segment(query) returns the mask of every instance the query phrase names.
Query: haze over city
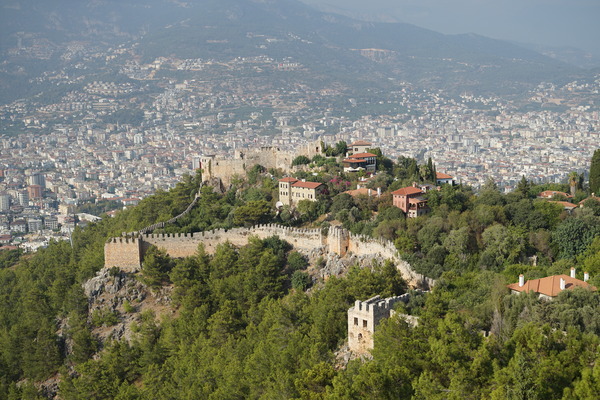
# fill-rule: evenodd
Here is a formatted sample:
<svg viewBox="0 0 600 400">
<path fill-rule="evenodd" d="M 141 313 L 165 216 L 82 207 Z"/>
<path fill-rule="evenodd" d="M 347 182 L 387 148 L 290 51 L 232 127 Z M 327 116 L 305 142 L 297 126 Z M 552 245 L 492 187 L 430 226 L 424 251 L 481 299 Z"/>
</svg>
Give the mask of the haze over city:
<svg viewBox="0 0 600 400">
<path fill-rule="evenodd" d="M 593 0 L 458 0 L 447 1 L 440 0 L 302 0 L 320 9 L 338 12 L 366 19 L 390 22 L 404 22 L 448 34 L 458 34 L 473 33 L 497 39 L 509 40 L 527 44 L 561 47 L 565 46 L 576 47 L 600 57 L 600 25 L 597 21 L 600 17 L 600 2 Z"/>
</svg>

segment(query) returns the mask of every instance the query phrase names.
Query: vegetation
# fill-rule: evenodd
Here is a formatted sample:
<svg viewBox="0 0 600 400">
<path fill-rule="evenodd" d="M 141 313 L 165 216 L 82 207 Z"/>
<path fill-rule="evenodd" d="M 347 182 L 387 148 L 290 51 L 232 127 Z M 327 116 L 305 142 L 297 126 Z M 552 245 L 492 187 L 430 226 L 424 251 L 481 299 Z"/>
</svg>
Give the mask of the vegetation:
<svg viewBox="0 0 600 400">
<path fill-rule="evenodd" d="M 140 204 L 73 232 L 73 244 L 58 241 L 30 256 L 8 251 L 0 253 L 0 398 L 36 398 L 40 395 L 34 383 L 58 376 L 61 399 L 247 398 L 340 399 L 384 398 L 491 398 L 596 398 L 600 390 L 598 363 L 600 339 L 600 293 L 582 289 L 563 291 L 554 301 L 542 301 L 532 294 L 510 295 L 506 286 L 523 274 L 527 280 L 566 272 L 573 266 L 590 273 L 592 285 L 600 284 L 600 208 L 590 200 L 570 215 L 559 205 L 534 197 L 548 186 L 531 184 L 524 176 L 514 193 L 502 194 L 491 180 L 476 195 L 469 187 L 446 185 L 427 194 L 430 214 L 409 220 L 392 203 L 388 192 L 414 182 L 432 182 L 435 165 L 406 158 L 391 162 L 365 185 L 373 189 L 382 188 L 383 196 L 351 196 L 345 193 L 357 180 L 323 157 L 316 176 L 310 178 L 325 184 L 327 196 L 274 213 L 278 173 L 256 166 L 222 195 L 204 186 L 197 207 L 163 232 L 185 232 L 250 225 L 265 222 L 326 228 L 339 223 L 353 232 L 392 242 L 417 271 L 438 280 L 432 292 L 414 296 L 400 311 L 420 317 L 418 327 L 411 327 L 398 315 L 379 325 L 371 360 L 352 360 L 342 369 L 335 355 L 346 338 L 347 309 L 358 299 L 402 294 L 408 289 L 393 264 L 388 262 L 368 268 L 351 267 L 344 276 L 323 280 L 314 270 L 325 266 L 325 259 L 310 261 L 277 236 L 263 240 L 253 237 L 241 248 L 222 243 L 211 255 L 201 245 L 194 256 L 175 260 L 158 248 L 149 249 L 137 278 L 153 290 L 169 287 L 175 314 L 161 318 L 144 311 L 131 341 L 99 341 L 93 331 L 117 324 L 125 316 L 107 307 L 90 313 L 81 285 L 102 267 L 104 240 L 179 215 L 196 195 L 201 177 L 185 177 L 177 187 L 142 200 Z M 138 308 L 126 302 L 123 313 L 138 313 Z"/>
<path fill-rule="evenodd" d="M 589 184 L 591 192 L 599 194 L 600 190 L 600 149 L 596 149 L 592 157 L 589 175 Z"/>
</svg>

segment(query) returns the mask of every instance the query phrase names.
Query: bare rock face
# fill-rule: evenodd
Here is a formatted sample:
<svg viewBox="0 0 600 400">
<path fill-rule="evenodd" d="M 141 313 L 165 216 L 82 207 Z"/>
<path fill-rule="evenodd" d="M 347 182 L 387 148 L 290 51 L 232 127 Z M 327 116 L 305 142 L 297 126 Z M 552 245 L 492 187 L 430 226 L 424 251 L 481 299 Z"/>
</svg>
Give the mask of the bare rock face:
<svg viewBox="0 0 600 400">
<path fill-rule="evenodd" d="M 156 290 L 152 290 L 136 278 L 134 274 L 126 273 L 115 268 L 110 269 L 104 268 L 98 272 L 96 276 L 86 282 L 83 286 L 84 292 L 88 299 L 90 322 L 97 326 L 93 331 L 94 335 L 103 343 L 108 339 L 123 340 L 131 340 L 135 334 L 132 330 L 132 324 L 140 322 L 142 312 L 151 310 L 156 315 L 172 314 L 174 312 L 171 306 L 171 295 L 172 287 L 168 286 Z"/>
<path fill-rule="evenodd" d="M 226 189 L 221 179 L 217 177 L 213 177 L 203 182 L 203 186 L 207 186 L 212 187 L 214 192 L 217 193 L 221 194 L 225 193 Z"/>
<path fill-rule="evenodd" d="M 329 252 L 324 255 L 323 260 L 325 264 L 320 270 L 321 278 L 325 279 L 331 276 L 343 276 L 352 266 L 357 265 L 362 268 L 372 268 L 375 263 L 382 265 L 386 259 L 380 256 L 364 255 L 348 254 L 342 258 L 337 253 Z"/>
</svg>

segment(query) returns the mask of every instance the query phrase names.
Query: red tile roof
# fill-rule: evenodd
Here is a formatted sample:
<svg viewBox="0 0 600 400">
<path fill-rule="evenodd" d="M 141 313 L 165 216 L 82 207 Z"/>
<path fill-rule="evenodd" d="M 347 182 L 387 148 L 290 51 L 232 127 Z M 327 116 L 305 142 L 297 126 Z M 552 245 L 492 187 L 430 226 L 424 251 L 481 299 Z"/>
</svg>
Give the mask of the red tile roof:
<svg viewBox="0 0 600 400">
<path fill-rule="evenodd" d="M 534 291 L 532 292 L 543 294 L 550 297 L 556 297 L 561 292 L 560 285 L 560 278 L 564 279 L 565 283 L 565 290 L 571 289 L 578 287 L 588 288 L 592 290 L 596 290 L 596 287 L 592 286 L 586 282 L 563 274 L 564 275 L 556 275 L 534 280 L 530 280 L 524 283 L 524 285 L 520 287 L 518 282 L 508 285 L 509 289 L 520 292 L 525 292 Z"/>
<path fill-rule="evenodd" d="M 298 181 L 299 180 L 291 177 L 287 177 L 285 178 L 279 179 L 279 182 L 286 182 L 293 183 Z"/>
<path fill-rule="evenodd" d="M 392 192 L 391 194 L 394 195 L 403 195 L 420 194 L 424 193 L 421 189 L 410 186 L 409 187 L 405 187 Z"/>
<path fill-rule="evenodd" d="M 559 195 L 564 196 L 568 198 L 573 197 L 569 194 L 564 192 L 559 191 L 547 190 L 548 191 L 544 191 L 539 194 L 538 197 L 547 198 L 551 198 L 556 195 Z"/>
<path fill-rule="evenodd" d="M 600 202 L 600 197 L 596 196 L 591 196 L 579 202 L 579 205 L 585 205 L 585 202 L 593 199 Z"/>
<path fill-rule="evenodd" d="M 453 177 L 447 174 L 439 172 L 436 172 L 436 179 L 453 179 Z"/>
<path fill-rule="evenodd" d="M 567 209 L 573 209 L 577 207 L 578 206 L 574 204 L 566 201 L 549 201 L 547 202 L 558 204 L 564 208 Z"/>
<path fill-rule="evenodd" d="M 359 163 L 366 162 L 366 160 L 364 159 L 344 159 L 343 162 L 350 163 Z"/>
<path fill-rule="evenodd" d="M 358 154 L 354 154 L 350 156 L 348 157 L 350 158 L 358 158 L 373 157 L 377 157 L 377 155 L 370 153 L 356 153 Z"/>
<path fill-rule="evenodd" d="M 314 189 L 322 185 L 321 183 L 315 182 L 307 182 L 299 181 L 293 184 L 292 183 L 292 187 L 296 187 L 305 188 Z"/>
</svg>

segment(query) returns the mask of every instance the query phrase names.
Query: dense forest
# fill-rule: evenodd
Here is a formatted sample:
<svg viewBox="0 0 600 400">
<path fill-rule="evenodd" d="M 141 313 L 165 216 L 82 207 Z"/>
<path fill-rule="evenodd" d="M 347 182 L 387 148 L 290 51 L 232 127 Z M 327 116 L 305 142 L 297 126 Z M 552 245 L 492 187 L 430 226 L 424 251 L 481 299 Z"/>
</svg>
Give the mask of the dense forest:
<svg viewBox="0 0 600 400">
<path fill-rule="evenodd" d="M 350 267 L 344 274 L 323 279 L 316 272 L 325 260 L 309 260 L 276 236 L 263 240 L 253 238 L 241 249 L 224 243 L 209 255 L 201 245 L 193 258 L 173 259 L 155 247 L 145 257 L 141 272 L 131 276 L 153 291 L 170 290 L 170 314 L 137 311 L 140 304 L 127 303 L 123 311 L 91 312 L 82 285 L 103 267 L 103 249 L 106 239 L 172 218 L 185 210 L 199 189 L 202 175 L 187 176 L 173 189 L 144 199 L 137 205 L 75 231 L 72 242 L 55 242 L 35 253 L 2 252 L 0 260 L 0 399 L 45 399 L 53 382 L 61 399 L 400 399 L 600 399 L 600 293 L 583 289 L 565 290 L 554 301 L 541 301 L 534 294 L 511 295 L 505 285 L 516 282 L 520 273 L 529 279 L 565 273 L 575 266 L 579 277 L 589 271 L 592 285 L 600 285 L 600 203 L 591 196 L 585 177 L 573 175 L 563 184 L 534 184 L 524 177 L 513 192 L 504 195 L 491 180 L 477 194 L 470 187 L 447 185 L 427 193 L 430 214 L 409 220 L 392 203 L 390 192 L 414 182 L 434 182 L 436 169 L 431 160 L 421 165 L 409 157 L 392 161 L 373 148 L 378 157 L 378 173 L 372 177 L 345 174 L 334 158 L 340 145 L 326 148 L 326 155 L 296 162 L 302 166 L 294 176 L 324 183 L 328 190 L 317 202 L 303 201 L 296 207 L 274 208 L 280 172 L 255 166 L 223 192 L 203 185 L 198 203 L 187 216 L 164 228 L 163 232 L 188 232 L 272 222 L 289 226 L 319 227 L 325 231 L 332 225 L 342 225 L 353 232 L 393 241 L 402 257 L 421 273 L 437 279 L 434 289 L 399 306 L 402 312 L 420 317 L 416 328 L 397 316 L 386 320 L 377 328 L 372 356 L 345 361 L 342 356 L 346 334 L 346 312 L 355 300 L 398 295 L 410 290 L 391 263 L 374 264 L 369 268 Z M 126 315 L 138 313 L 132 340 L 100 340 L 95 329 L 115 324 Z M 557 203 L 535 198 L 543 189 L 575 193 L 568 201 L 585 204 L 570 213 Z M 359 184 L 382 191 L 382 196 L 351 196 L 345 192 L 361 180 Z M 109 272 L 116 278 L 129 275 L 115 269 Z"/>
</svg>

